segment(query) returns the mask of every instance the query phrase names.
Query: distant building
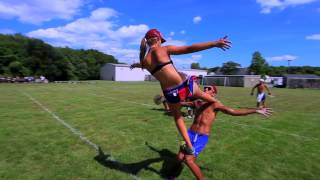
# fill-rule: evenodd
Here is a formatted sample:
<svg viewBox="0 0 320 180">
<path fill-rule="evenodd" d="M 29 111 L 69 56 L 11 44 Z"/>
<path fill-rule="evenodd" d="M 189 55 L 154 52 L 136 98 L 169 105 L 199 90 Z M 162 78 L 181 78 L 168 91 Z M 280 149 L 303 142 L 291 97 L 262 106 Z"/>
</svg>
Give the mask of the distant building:
<svg viewBox="0 0 320 180">
<path fill-rule="evenodd" d="M 286 87 L 289 88 L 320 88 L 320 76 L 319 76 L 312 74 L 289 74 L 284 77 L 285 80 L 283 81 L 286 83 Z"/>
<path fill-rule="evenodd" d="M 192 69 L 178 69 L 178 71 L 183 73 L 189 76 L 193 75 L 196 76 L 205 76 L 207 75 L 207 71 L 206 70 Z"/>
<path fill-rule="evenodd" d="M 260 76 L 261 75 L 209 75 L 204 77 L 203 82 L 204 85 L 209 85 L 214 84 L 218 86 L 223 86 L 242 87 L 252 87 L 259 82 Z"/>
<path fill-rule="evenodd" d="M 281 77 L 282 76 L 278 77 L 268 77 L 266 80 L 267 84 L 268 83 L 272 84 L 272 86 L 277 87 L 285 87 L 284 78 L 285 77 Z M 270 82 L 267 81 L 268 79 Z"/>
<path fill-rule="evenodd" d="M 235 71 L 234 75 L 249 75 L 250 73 L 249 74 L 249 69 L 247 68 L 237 68 L 236 73 Z"/>
<path fill-rule="evenodd" d="M 121 81 L 144 81 L 150 73 L 146 70 L 141 70 L 143 69 L 139 68 L 130 69 L 130 65 L 126 64 L 120 64 L 106 63 L 100 70 L 100 79 L 102 80 Z"/>
<path fill-rule="evenodd" d="M 139 68 L 130 69 L 130 65 L 126 64 L 120 64 L 106 63 L 100 70 L 100 78 L 101 80 L 122 81 L 156 81 L 156 80 L 147 70 L 143 70 Z M 189 76 L 193 75 L 198 76 L 203 76 L 207 75 L 207 71 L 205 70 L 191 69 L 178 69 L 178 71 Z"/>
<path fill-rule="evenodd" d="M 249 75 L 250 73 L 248 68 L 238 68 L 231 74 L 234 75 Z M 221 68 L 219 69 L 214 73 L 217 75 L 224 75 L 222 71 L 221 72 Z"/>
</svg>

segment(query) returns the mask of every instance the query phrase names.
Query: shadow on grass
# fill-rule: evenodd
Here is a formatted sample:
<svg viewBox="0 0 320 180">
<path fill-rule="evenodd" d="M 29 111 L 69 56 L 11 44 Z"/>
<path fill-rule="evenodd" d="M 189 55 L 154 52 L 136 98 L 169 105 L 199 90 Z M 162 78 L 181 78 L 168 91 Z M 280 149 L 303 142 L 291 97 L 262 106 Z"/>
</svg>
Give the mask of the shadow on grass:
<svg viewBox="0 0 320 180">
<path fill-rule="evenodd" d="M 149 149 L 158 153 L 160 157 L 143 160 L 139 162 L 132 163 L 128 163 L 120 162 L 116 160 L 113 159 L 110 154 L 105 154 L 101 148 L 99 148 L 99 154 L 93 158 L 100 164 L 107 168 L 114 169 L 128 174 L 137 175 L 142 170 L 147 170 L 157 174 L 162 177 L 168 177 L 170 174 L 172 169 L 175 162 L 176 154 L 166 149 L 159 150 L 153 147 L 146 142 L 146 146 L 150 148 Z M 159 170 L 155 169 L 149 166 L 153 163 L 159 162 L 163 160 L 162 168 Z M 180 173 L 183 170 L 181 169 Z"/>
<path fill-rule="evenodd" d="M 183 166 L 179 166 L 181 167 L 178 169 L 175 168 L 177 154 L 172 152 L 171 151 L 167 149 L 163 149 L 159 150 L 154 147 L 153 147 L 146 142 L 146 146 L 148 146 L 150 150 L 157 152 L 162 160 L 163 161 L 162 168 L 157 172 L 159 176 L 160 176 L 163 178 L 173 176 L 173 175 L 177 177 L 180 175 L 183 169 Z"/>
<path fill-rule="evenodd" d="M 102 165 L 108 168 L 113 169 L 126 173 L 134 175 L 136 175 L 142 170 L 148 170 L 154 172 L 158 174 L 158 171 L 155 169 L 151 167 L 149 167 L 150 164 L 161 161 L 163 160 L 160 158 L 155 158 L 149 159 L 134 163 L 124 163 L 113 159 L 110 154 L 105 154 L 99 146 L 99 151 L 98 155 L 94 157 L 95 160 Z"/>
</svg>

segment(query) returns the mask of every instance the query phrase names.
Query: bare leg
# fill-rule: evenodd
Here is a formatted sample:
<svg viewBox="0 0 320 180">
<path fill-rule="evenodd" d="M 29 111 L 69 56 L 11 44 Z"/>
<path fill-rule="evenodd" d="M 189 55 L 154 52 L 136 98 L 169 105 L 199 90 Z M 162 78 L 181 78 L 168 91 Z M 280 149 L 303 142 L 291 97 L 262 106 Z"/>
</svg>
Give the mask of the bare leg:
<svg viewBox="0 0 320 180">
<path fill-rule="evenodd" d="M 194 83 L 193 88 L 193 96 L 197 98 L 199 98 L 207 102 L 209 102 L 214 103 L 218 101 L 215 98 L 208 94 L 203 92 L 196 83 Z"/>
<path fill-rule="evenodd" d="M 176 161 L 170 173 L 171 175 L 171 179 L 169 180 L 175 180 L 180 174 L 183 168 L 183 165 L 182 164 L 185 157 L 184 152 L 183 154 L 180 150 L 177 156 Z"/>
<path fill-rule="evenodd" d="M 195 176 L 196 176 L 198 180 L 203 180 L 204 178 L 203 174 L 202 173 L 200 168 L 199 167 L 195 162 L 196 158 L 192 155 L 186 155 L 185 157 L 185 161 L 187 165 Z"/>
<path fill-rule="evenodd" d="M 171 111 L 172 111 L 176 125 L 178 129 L 178 130 L 189 148 L 193 147 L 192 146 L 190 139 L 188 135 L 186 126 L 184 122 L 184 119 L 180 112 L 181 106 L 179 103 L 173 104 L 170 103 L 169 106 Z"/>
<path fill-rule="evenodd" d="M 170 112 L 170 109 L 168 104 L 165 100 L 163 103 L 164 107 L 167 112 Z"/>
</svg>

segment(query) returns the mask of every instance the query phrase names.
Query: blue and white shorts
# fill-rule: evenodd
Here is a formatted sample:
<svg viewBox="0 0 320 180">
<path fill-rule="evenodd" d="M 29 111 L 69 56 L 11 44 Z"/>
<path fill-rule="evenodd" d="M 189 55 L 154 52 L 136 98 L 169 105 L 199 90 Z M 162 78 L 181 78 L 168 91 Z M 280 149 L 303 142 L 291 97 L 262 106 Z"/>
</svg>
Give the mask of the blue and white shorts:
<svg viewBox="0 0 320 180">
<path fill-rule="evenodd" d="M 193 147 L 195 151 L 194 156 L 197 157 L 205 147 L 208 142 L 209 138 L 209 136 L 205 134 L 200 134 L 195 132 L 190 129 L 189 128 L 188 133 L 189 137 Z"/>
<path fill-rule="evenodd" d="M 265 100 L 266 98 L 266 94 L 264 93 L 259 93 L 257 96 L 257 102 L 261 102 Z"/>
</svg>

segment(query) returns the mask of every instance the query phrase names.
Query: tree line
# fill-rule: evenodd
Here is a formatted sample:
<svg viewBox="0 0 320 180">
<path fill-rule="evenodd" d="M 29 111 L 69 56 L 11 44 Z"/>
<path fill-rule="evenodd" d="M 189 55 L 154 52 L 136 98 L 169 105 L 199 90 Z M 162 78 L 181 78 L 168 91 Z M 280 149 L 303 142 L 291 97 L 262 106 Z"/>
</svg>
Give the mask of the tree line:
<svg viewBox="0 0 320 180">
<path fill-rule="evenodd" d="M 46 43 L 41 40 L 27 37 L 20 34 L 10 35 L 6 35 L 0 34 L 0 76 L 9 76 L 13 77 L 20 76 L 38 76 L 43 75 L 51 81 L 58 80 L 94 80 L 99 79 L 100 68 L 106 63 L 118 63 L 118 60 L 111 55 L 105 54 L 96 50 L 91 49 L 87 50 L 82 50 L 84 49 L 77 50 L 66 47 L 62 48 L 54 47 Z"/>
<path fill-rule="evenodd" d="M 257 51 L 253 53 L 251 63 L 249 67 L 248 68 L 248 74 L 264 75 L 277 76 L 283 76 L 287 74 L 313 74 L 320 75 L 320 67 L 304 66 L 270 66 L 263 57 L 259 51 Z M 234 74 L 238 71 L 241 66 L 240 64 L 233 61 L 229 61 L 224 63 L 223 63 L 221 67 L 218 66 L 210 68 L 200 67 L 200 63 L 192 63 L 191 65 L 191 69 L 199 69 L 206 70 L 209 72 L 222 72 L 223 74 L 230 75 Z"/>
</svg>

